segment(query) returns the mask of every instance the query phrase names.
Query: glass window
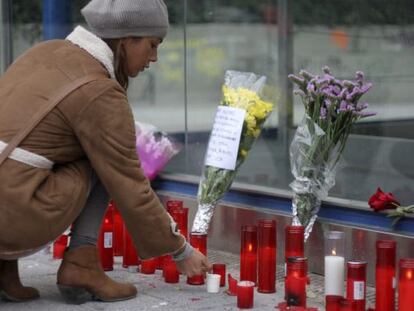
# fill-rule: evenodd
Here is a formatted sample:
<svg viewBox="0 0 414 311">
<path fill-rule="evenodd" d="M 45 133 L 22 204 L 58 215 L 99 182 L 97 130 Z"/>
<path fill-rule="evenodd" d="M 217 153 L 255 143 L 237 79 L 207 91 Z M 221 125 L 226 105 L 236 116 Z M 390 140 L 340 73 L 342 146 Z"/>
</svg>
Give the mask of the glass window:
<svg viewBox="0 0 414 311">
<path fill-rule="evenodd" d="M 320 74 L 322 66 L 329 65 L 336 77 L 352 78 L 356 70 L 362 70 L 374 86 L 365 99 L 377 116 L 359 122 L 353 129 L 336 176 L 336 186 L 330 190 L 330 197 L 366 201 L 378 186 L 410 204 L 414 195 L 413 183 L 414 169 L 410 156 L 414 151 L 414 105 L 410 91 L 414 83 L 413 49 L 414 45 L 414 2 L 406 0 L 387 1 L 383 0 L 353 1 L 337 0 L 333 1 L 233 0 L 165 0 L 169 8 L 171 26 L 168 36 L 159 49 L 159 61 L 130 84 L 129 97 L 137 121 L 150 123 L 177 136 L 185 147 L 166 169 L 167 173 L 201 176 L 206 148 L 216 109 L 221 97 L 221 87 L 226 69 L 249 71 L 266 75 L 273 95 L 283 94 L 283 87 L 286 77 L 278 77 L 285 62 L 291 60 L 296 73 L 302 68 Z M 249 185 L 256 184 L 275 189 L 289 190 L 289 184 L 292 180 L 286 143 L 278 135 L 283 130 L 279 126 L 278 109 L 267 122 L 266 127 L 238 174 L 236 181 Z M 32 45 L 43 40 L 42 21 L 42 1 L 4 0 L 2 4 L 1 37 L 2 47 L 1 51 L 2 69 L 6 66 L 7 22 L 6 17 L 11 17 L 12 53 L 14 59 Z M 293 114 L 293 124 L 287 128 L 292 136 L 304 113 L 302 105 L 295 97 L 290 108 L 287 101 L 283 100 L 277 104 Z M 293 44 L 293 53 L 279 45 L 285 38 L 278 36 L 286 25 L 278 18 L 284 14 L 292 17 L 293 23 L 289 39 Z M 80 10 L 89 0 L 72 1 L 72 20 L 74 24 L 83 23 Z M 11 5 L 11 14 L 5 11 L 5 4 Z M 279 4 L 289 3 L 288 8 Z"/>
</svg>

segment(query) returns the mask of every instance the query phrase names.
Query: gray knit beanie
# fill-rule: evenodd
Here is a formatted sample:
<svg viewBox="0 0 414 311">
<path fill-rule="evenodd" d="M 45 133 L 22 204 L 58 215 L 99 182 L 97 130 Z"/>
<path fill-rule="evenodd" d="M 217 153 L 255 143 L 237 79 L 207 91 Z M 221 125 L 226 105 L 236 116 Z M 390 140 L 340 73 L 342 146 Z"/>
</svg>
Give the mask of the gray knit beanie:
<svg viewBox="0 0 414 311">
<path fill-rule="evenodd" d="M 80 11 L 85 18 L 90 30 L 100 38 L 122 38 L 131 36 L 136 37 L 144 37 L 153 36 L 163 38 L 166 36 L 167 30 L 169 25 L 167 8 L 163 0 L 92 0 Z"/>
</svg>

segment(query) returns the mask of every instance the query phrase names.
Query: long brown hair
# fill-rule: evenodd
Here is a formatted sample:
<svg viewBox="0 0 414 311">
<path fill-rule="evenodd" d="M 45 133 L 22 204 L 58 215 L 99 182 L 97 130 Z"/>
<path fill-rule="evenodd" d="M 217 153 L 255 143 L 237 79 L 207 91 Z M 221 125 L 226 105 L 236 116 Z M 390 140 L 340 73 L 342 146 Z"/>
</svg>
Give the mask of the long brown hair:
<svg viewBox="0 0 414 311">
<path fill-rule="evenodd" d="M 116 79 L 123 88 L 127 90 L 129 83 L 129 78 L 127 72 L 127 60 L 125 48 L 122 39 L 103 39 L 108 45 L 114 53 L 114 67 L 115 75 Z"/>
</svg>

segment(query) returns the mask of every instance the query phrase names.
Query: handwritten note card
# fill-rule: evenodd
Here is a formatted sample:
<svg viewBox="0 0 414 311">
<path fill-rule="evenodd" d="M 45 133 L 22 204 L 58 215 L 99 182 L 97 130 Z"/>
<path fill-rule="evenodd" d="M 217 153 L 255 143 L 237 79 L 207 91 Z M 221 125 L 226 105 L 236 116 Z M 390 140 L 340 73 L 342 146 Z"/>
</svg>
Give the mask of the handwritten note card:
<svg viewBox="0 0 414 311">
<path fill-rule="evenodd" d="M 224 106 L 219 106 L 216 115 L 208 146 L 206 160 L 206 165 L 231 170 L 235 169 L 240 139 L 245 113 L 244 109 L 235 108 Z"/>
</svg>

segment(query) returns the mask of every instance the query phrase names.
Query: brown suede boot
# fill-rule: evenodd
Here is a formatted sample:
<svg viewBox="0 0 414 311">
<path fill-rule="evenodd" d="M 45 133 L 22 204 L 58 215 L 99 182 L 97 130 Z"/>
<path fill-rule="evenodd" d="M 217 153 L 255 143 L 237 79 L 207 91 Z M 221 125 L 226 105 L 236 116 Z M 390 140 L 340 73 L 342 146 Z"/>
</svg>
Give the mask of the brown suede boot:
<svg viewBox="0 0 414 311">
<path fill-rule="evenodd" d="M 23 302 L 39 298 L 39 293 L 37 289 L 30 287 L 24 287 L 21 283 L 19 276 L 18 269 L 18 264 L 17 260 L 9 260 L 11 261 L 0 260 L 0 296 L 5 299 L 14 302 Z"/>
<path fill-rule="evenodd" d="M 98 255 L 96 246 L 82 246 L 66 252 L 63 259 L 57 274 L 57 285 L 63 297 L 67 303 L 76 304 L 80 304 L 94 299 L 106 302 L 118 301 L 130 299 L 135 297 L 137 293 L 135 286 L 131 284 L 124 284 L 116 282 L 106 275 L 101 265 Z"/>
</svg>

